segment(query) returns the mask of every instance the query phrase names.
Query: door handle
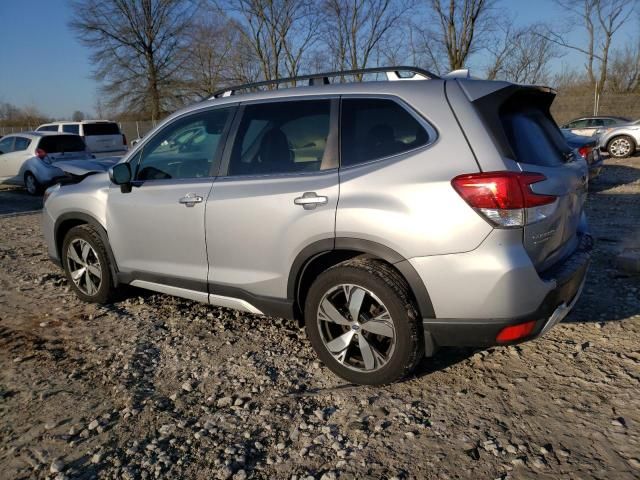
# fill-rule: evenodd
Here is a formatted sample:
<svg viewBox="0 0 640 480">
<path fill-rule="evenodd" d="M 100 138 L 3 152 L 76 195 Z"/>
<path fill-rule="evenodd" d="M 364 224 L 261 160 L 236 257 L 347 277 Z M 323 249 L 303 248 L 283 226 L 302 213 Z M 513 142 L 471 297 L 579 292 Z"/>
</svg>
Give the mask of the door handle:
<svg viewBox="0 0 640 480">
<path fill-rule="evenodd" d="M 200 203 L 203 201 L 203 197 L 198 195 L 194 193 L 188 193 L 183 197 L 179 199 L 179 204 L 183 204 L 187 207 L 193 207 L 196 203 Z"/>
<path fill-rule="evenodd" d="M 315 209 L 319 205 L 323 205 L 328 203 L 328 197 L 324 196 L 319 196 L 314 192 L 305 192 L 302 196 L 294 199 L 294 204 L 303 206 L 304 210 L 310 210 Z"/>
</svg>

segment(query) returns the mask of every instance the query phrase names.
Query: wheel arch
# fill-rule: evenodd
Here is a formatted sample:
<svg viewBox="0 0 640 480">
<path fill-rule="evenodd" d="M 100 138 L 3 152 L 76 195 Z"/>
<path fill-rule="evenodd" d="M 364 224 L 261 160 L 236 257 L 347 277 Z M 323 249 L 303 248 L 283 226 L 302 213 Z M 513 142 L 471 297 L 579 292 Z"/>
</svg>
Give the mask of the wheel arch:
<svg viewBox="0 0 640 480">
<path fill-rule="evenodd" d="M 117 264 L 110 245 L 107 232 L 100 222 L 94 217 L 88 214 L 79 212 L 67 213 L 62 215 L 56 220 L 54 228 L 54 235 L 56 252 L 62 263 L 62 247 L 64 239 L 69 231 L 76 226 L 88 224 L 95 228 L 103 242 L 109 258 L 109 264 L 112 275 L 112 279 L 114 287 L 118 285 L 118 271 Z"/>
<path fill-rule="evenodd" d="M 298 318 L 302 318 L 302 310 L 308 289 L 318 274 L 335 265 L 351 258 L 364 255 L 384 261 L 397 270 L 407 282 L 422 318 L 435 318 L 435 312 L 427 289 L 415 269 L 407 259 L 392 249 L 379 243 L 363 239 L 343 237 L 321 240 L 309 245 L 298 254 L 292 265 L 288 280 L 287 291 L 287 297 L 293 301 L 295 313 Z"/>
<path fill-rule="evenodd" d="M 639 144 L 634 137 L 634 136 L 627 133 L 616 133 L 607 139 L 605 149 L 608 151 L 609 148 L 611 143 L 615 140 L 621 137 L 627 137 L 631 142 L 632 146 L 634 150 L 637 149 Z"/>
</svg>

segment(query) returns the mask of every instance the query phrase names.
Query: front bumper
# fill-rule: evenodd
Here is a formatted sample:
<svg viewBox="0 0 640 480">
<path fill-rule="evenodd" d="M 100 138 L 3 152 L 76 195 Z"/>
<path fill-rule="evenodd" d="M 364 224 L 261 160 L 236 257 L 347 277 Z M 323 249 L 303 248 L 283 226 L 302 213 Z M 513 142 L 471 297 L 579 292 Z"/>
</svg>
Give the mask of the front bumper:
<svg viewBox="0 0 640 480">
<path fill-rule="evenodd" d="M 465 346 L 482 347 L 520 343 L 540 336 L 546 333 L 554 326 L 564 319 L 577 302 L 583 289 L 590 260 L 593 243 L 592 237 L 588 235 L 583 235 L 578 247 L 566 260 L 539 275 L 543 281 L 555 281 L 556 286 L 548 292 L 541 304 L 534 312 L 519 317 L 492 319 L 423 319 L 424 334 L 437 346 Z M 501 343 L 497 342 L 496 338 L 501 330 L 508 326 L 524 323 L 535 321 L 535 326 L 530 335 L 513 342 Z"/>
</svg>

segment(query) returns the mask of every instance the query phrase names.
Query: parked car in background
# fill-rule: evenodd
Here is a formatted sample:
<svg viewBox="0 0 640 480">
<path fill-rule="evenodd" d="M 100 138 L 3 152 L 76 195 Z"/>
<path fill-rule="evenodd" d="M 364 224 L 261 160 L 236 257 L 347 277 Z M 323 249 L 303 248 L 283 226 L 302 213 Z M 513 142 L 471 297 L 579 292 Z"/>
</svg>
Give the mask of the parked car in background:
<svg viewBox="0 0 640 480">
<path fill-rule="evenodd" d="M 106 174 L 94 174 L 79 182 L 49 188 L 43 211 L 43 229 L 51 259 L 64 268 L 71 288 L 84 301 L 108 303 L 117 285 L 127 284 L 260 315 L 298 319 L 304 323 L 309 340 L 326 367 L 352 383 L 385 384 L 407 375 L 425 355 L 432 356 L 438 346 L 507 345 L 539 337 L 563 319 L 579 298 L 590 259 L 591 240 L 584 212 L 588 180 L 588 164 L 570 149 L 548 111 L 556 94 L 548 88 L 489 81 L 438 77 L 426 71 L 402 67 L 356 70 L 362 74 L 385 72 L 389 81 L 329 84 L 329 78 L 344 76 L 344 72 L 297 77 L 298 86 L 305 79 L 314 85 L 240 94 L 256 85 L 241 85 L 174 114 L 148 135 Z M 397 70 L 410 70 L 415 81 L 403 81 Z"/>
<path fill-rule="evenodd" d="M 630 119 L 624 117 L 612 116 L 592 116 L 590 117 L 583 117 L 572 120 L 561 126 L 561 129 L 569 131 L 574 134 L 584 136 L 592 136 L 597 135 L 597 131 L 603 128 L 610 128 L 629 123 Z"/>
<path fill-rule="evenodd" d="M 25 186 L 29 194 L 34 195 L 40 194 L 44 189 L 65 175 L 64 171 L 59 167 L 66 161 L 92 160 L 94 156 L 88 151 L 82 138 L 77 135 L 42 131 L 38 132 L 23 132 L 5 136 L 0 141 L 0 183 L 14 184 Z"/>
<path fill-rule="evenodd" d="M 87 120 L 78 122 L 56 122 L 40 125 L 35 131 L 43 131 L 62 132 L 69 133 L 81 136 L 90 150 L 95 153 L 123 151 L 127 149 L 127 143 L 126 136 L 121 132 L 117 123 L 112 121 L 102 120 Z"/>
<path fill-rule="evenodd" d="M 599 148 L 608 152 L 610 156 L 617 158 L 625 158 L 634 154 L 640 147 L 640 120 L 626 124 L 610 128 L 604 128 L 597 131 L 599 138 Z"/>
<path fill-rule="evenodd" d="M 571 148 L 576 150 L 581 157 L 586 160 L 589 167 L 589 178 L 594 179 L 599 175 L 603 165 L 603 159 L 600 151 L 598 137 L 589 137 L 572 134 L 570 131 L 563 130 L 563 134 L 568 144 Z"/>
</svg>

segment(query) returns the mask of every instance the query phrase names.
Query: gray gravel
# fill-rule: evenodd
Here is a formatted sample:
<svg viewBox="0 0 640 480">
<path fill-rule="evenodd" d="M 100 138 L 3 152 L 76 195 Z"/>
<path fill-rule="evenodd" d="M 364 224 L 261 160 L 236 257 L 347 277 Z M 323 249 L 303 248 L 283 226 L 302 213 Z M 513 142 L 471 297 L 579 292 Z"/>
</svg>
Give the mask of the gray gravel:
<svg viewBox="0 0 640 480">
<path fill-rule="evenodd" d="M 542 339 L 518 346 L 485 350 L 447 349 L 422 362 L 415 377 L 381 389 L 344 384 L 317 361 L 302 330 L 292 321 L 254 316 L 133 289 L 122 301 L 106 307 L 80 303 L 71 293 L 61 272 L 48 262 L 36 214 L 0 218 L 0 478 L 102 478 L 125 479 L 184 478 L 220 479 L 269 478 L 305 479 L 394 478 L 640 478 L 640 277 L 616 268 L 615 257 L 626 249 L 640 247 L 640 158 L 608 162 L 590 194 L 589 212 L 597 243 L 593 267 L 583 296 L 571 316 Z M 7 208 L 0 191 L 0 204 Z"/>
</svg>

